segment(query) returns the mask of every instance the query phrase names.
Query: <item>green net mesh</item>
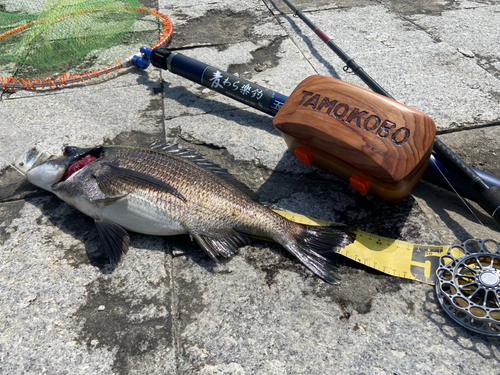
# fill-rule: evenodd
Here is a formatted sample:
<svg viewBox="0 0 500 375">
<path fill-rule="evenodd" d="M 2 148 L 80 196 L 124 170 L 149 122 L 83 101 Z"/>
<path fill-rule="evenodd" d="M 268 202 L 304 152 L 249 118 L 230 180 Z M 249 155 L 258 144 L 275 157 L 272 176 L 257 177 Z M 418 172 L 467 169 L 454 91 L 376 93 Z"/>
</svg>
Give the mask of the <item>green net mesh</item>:
<svg viewBox="0 0 500 375">
<path fill-rule="evenodd" d="M 0 76 L 38 78 L 55 76 L 72 71 L 76 72 L 117 63 L 118 59 L 138 53 L 141 46 L 150 46 L 157 41 L 165 22 L 160 13 L 143 7 L 138 0 L 0 0 Z"/>
<path fill-rule="evenodd" d="M 0 34 L 16 27 L 26 26 L 25 30 L 4 39 L 0 46 L 0 56 L 6 60 L 38 66 L 53 66 L 80 58 L 90 51 L 108 46 L 120 39 L 131 29 L 136 17 L 137 9 L 141 4 L 135 0 L 54 0 L 40 1 L 10 0 L 0 5 Z"/>
</svg>

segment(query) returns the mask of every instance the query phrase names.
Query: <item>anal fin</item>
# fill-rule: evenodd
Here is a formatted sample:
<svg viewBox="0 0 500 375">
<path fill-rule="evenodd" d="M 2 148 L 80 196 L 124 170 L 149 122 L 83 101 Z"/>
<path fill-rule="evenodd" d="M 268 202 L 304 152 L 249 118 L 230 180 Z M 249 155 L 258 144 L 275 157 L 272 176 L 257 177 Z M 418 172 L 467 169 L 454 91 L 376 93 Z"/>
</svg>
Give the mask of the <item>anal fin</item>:
<svg viewBox="0 0 500 375">
<path fill-rule="evenodd" d="M 249 238 L 232 230 L 225 236 L 212 236 L 204 234 L 191 234 L 192 236 L 203 250 L 214 260 L 221 256 L 225 258 L 229 258 L 238 253 L 239 248 L 249 244 Z"/>
<path fill-rule="evenodd" d="M 122 227 L 110 221 L 101 221 L 95 220 L 96 227 L 102 244 L 110 261 L 113 266 L 117 265 L 128 250 L 130 242 L 130 238 L 127 232 Z"/>
</svg>

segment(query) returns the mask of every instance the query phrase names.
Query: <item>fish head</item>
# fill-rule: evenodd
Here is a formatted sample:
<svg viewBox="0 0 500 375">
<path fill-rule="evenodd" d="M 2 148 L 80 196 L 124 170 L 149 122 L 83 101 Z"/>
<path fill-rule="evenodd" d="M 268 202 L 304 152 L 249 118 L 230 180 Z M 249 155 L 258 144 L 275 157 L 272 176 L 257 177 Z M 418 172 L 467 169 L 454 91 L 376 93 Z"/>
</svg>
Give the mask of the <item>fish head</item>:
<svg viewBox="0 0 500 375">
<path fill-rule="evenodd" d="M 72 146 L 67 146 L 61 156 L 52 155 L 48 159 L 38 162 L 36 158 L 31 156 L 26 158 L 33 164 L 25 174 L 29 182 L 45 190 L 53 192 L 54 188 L 60 184 L 65 182 L 70 179 L 89 164 L 101 157 L 103 153 L 103 146 L 91 148 L 80 148 Z"/>
</svg>

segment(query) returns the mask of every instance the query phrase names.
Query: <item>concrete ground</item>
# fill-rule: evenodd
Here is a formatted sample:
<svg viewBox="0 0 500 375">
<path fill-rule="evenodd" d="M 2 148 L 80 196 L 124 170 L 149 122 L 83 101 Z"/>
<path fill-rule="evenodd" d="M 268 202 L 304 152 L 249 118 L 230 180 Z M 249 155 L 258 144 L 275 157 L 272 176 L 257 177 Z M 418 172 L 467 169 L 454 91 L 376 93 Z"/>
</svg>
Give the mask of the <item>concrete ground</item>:
<svg viewBox="0 0 500 375">
<path fill-rule="evenodd" d="M 92 220 L 51 195 L 32 186 L 8 165 L 36 140 L 56 154 L 65 145 L 88 146 L 102 144 L 148 145 L 154 142 L 177 143 L 194 150 L 226 168 L 258 193 L 263 200 L 290 211 L 351 225 L 375 234 L 421 244 L 454 244 L 470 238 L 500 238 L 500 227 L 472 202 L 470 211 L 456 195 L 421 181 L 410 196 L 397 206 L 354 191 L 343 181 L 297 162 L 272 124 L 272 118 L 168 72 L 131 70 L 97 82 L 50 91 L 2 91 L 0 103 L 0 214 L 0 374 L 497 374 L 500 361 L 499 339 L 473 334 L 455 323 L 440 308 L 432 286 L 381 274 L 341 258 L 342 285 L 332 286 L 313 276 L 278 245 L 256 240 L 233 259 L 215 264 L 186 236 L 167 238 L 131 234 L 131 249 L 120 266 L 111 271 L 102 252 Z M 429 115 L 436 122 L 439 138 L 471 165 L 500 176 L 500 27 L 500 1 L 294 0 L 297 6 L 398 100 Z M 187 0 L 180 2 L 150 0 L 144 3 L 169 15 L 176 28 L 171 48 L 288 96 L 300 81 L 313 74 L 329 75 L 362 86 L 357 76 L 343 72 L 343 63 L 280 0 Z M 4 64 L 2 73 L 21 69 L 14 64 Z"/>
</svg>

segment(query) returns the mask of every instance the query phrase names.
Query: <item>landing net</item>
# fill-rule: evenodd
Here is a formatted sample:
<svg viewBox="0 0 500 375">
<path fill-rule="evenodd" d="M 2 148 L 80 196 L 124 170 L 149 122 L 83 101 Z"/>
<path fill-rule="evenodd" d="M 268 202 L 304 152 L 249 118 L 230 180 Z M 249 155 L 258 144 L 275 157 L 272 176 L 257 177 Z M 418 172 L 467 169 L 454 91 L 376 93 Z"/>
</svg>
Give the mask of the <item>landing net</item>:
<svg viewBox="0 0 500 375">
<path fill-rule="evenodd" d="M 173 25 L 167 16 L 155 10 L 144 7 L 136 0 L 0 0 L 0 83 L 4 89 L 22 89 L 52 88 L 97 77 L 129 65 L 129 57 L 139 51 L 142 46 L 154 47 L 167 44 L 172 37 Z"/>
</svg>

